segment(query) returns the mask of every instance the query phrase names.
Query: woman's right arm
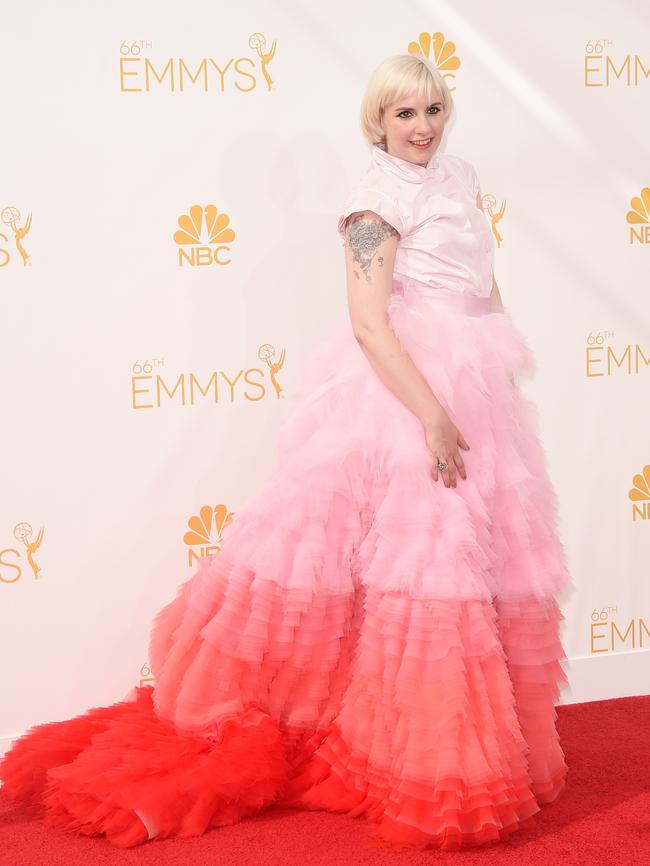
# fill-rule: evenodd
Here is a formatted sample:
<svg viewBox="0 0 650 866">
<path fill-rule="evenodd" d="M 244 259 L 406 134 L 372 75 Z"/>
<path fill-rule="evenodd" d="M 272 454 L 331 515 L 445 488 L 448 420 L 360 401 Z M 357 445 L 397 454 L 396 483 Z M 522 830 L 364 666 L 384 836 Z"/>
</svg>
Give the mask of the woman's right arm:
<svg viewBox="0 0 650 866">
<path fill-rule="evenodd" d="M 445 486 L 456 486 L 456 470 L 466 479 L 465 468 L 457 446 L 469 447 L 449 418 L 424 377 L 402 346 L 389 324 L 386 309 L 392 290 L 393 272 L 399 235 L 396 229 L 372 211 L 351 213 L 346 222 L 344 234 L 348 307 L 353 331 L 360 346 L 381 381 L 416 415 L 423 425 L 427 444 L 435 457 L 448 462 L 448 469 L 441 472 Z M 438 471 L 435 458 L 432 471 L 433 477 L 437 481 Z"/>
</svg>

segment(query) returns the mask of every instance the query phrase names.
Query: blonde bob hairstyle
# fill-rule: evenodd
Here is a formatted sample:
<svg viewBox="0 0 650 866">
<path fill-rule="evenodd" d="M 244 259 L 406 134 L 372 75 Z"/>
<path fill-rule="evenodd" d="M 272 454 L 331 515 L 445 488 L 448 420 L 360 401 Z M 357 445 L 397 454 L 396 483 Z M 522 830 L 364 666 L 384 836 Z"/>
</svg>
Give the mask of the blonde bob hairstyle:
<svg viewBox="0 0 650 866">
<path fill-rule="evenodd" d="M 453 98 L 445 81 L 433 64 L 422 55 L 401 54 L 388 57 L 372 73 L 362 101 L 360 119 L 363 134 L 369 145 L 377 145 L 384 149 L 386 144 L 381 122 L 386 107 L 409 96 L 414 95 L 418 98 L 442 102 L 445 121 L 449 119 L 454 109 Z"/>
</svg>

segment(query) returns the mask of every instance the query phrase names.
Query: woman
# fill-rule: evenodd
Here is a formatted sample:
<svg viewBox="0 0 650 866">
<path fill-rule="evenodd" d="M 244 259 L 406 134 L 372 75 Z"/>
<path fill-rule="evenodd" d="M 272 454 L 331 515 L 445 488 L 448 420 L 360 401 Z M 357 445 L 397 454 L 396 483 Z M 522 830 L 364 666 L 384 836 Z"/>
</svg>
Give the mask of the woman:
<svg viewBox="0 0 650 866">
<path fill-rule="evenodd" d="M 373 74 L 363 102 L 362 127 L 372 146 L 372 163 L 347 202 L 338 224 L 345 253 L 350 317 L 313 354 L 279 438 L 277 470 L 224 531 L 221 552 L 206 559 L 154 621 L 149 652 L 156 686 L 136 689 L 128 700 L 33 729 L 17 741 L 0 766 L 7 793 L 41 802 L 48 824 L 86 834 L 100 834 L 122 847 L 174 835 L 196 835 L 278 803 L 367 817 L 372 833 L 391 844 L 449 849 L 501 840 L 560 793 L 567 771 L 555 727 L 555 700 L 564 681 L 556 593 L 570 581 L 555 528 L 556 504 L 536 430 L 535 410 L 515 385 L 515 374 L 533 370 L 532 354 L 504 311 L 492 272 L 493 245 L 473 166 L 438 149 L 453 102 L 444 81 L 424 58 L 400 54 L 383 62 Z"/>
</svg>

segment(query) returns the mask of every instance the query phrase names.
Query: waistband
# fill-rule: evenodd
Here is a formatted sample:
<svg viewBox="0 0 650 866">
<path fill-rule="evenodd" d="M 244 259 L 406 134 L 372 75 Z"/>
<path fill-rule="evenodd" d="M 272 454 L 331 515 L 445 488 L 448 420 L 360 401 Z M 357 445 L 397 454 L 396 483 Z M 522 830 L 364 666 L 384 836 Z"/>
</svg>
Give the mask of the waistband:
<svg viewBox="0 0 650 866">
<path fill-rule="evenodd" d="M 413 294 L 426 299 L 427 303 L 431 302 L 436 305 L 461 312 L 470 315 L 483 315 L 492 312 L 490 297 L 466 292 L 462 292 L 439 287 L 411 278 L 406 278 L 401 276 L 393 280 L 393 294 L 403 294 L 406 300 L 409 295 Z"/>
</svg>

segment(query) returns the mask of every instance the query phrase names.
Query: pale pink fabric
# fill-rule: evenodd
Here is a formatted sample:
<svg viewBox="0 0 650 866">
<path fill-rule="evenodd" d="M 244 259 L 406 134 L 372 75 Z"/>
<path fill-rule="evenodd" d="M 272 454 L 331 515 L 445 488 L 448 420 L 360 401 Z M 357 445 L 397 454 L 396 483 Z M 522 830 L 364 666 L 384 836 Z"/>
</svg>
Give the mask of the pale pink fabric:
<svg viewBox="0 0 650 866">
<path fill-rule="evenodd" d="M 371 162 L 359 183 L 348 197 L 338 221 L 338 231 L 342 235 L 346 218 L 353 212 L 371 209 L 393 226 L 400 234 L 394 271 L 397 283 L 405 277 L 457 292 L 490 296 L 494 261 L 494 242 L 488 217 L 476 204 L 479 182 L 473 166 L 462 158 L 449 154 L 434 154 L 426 166 L 420 166 L 387 153 L 378 146 L 373 146 Z"/>
</svg>

